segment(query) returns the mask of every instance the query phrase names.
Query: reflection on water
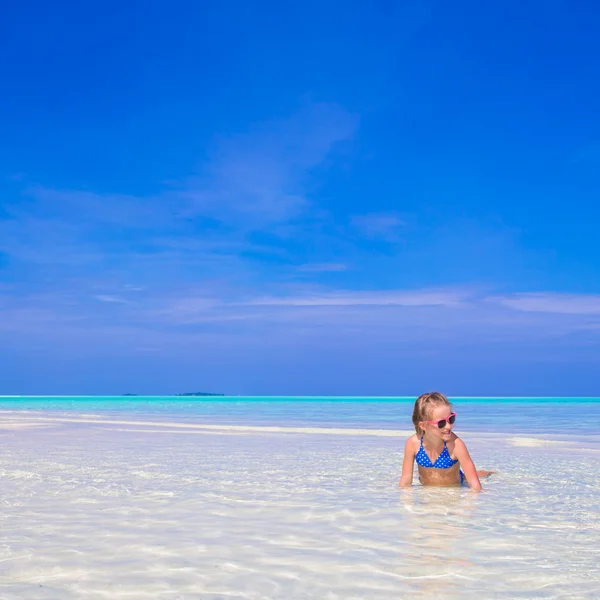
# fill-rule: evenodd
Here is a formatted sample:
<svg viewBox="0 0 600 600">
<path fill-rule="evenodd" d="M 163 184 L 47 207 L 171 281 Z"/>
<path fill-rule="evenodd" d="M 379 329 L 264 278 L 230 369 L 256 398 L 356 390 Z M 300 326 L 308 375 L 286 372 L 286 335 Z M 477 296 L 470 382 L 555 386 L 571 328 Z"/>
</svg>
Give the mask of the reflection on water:
<svg viewBox="0 0 600 600">
<path fill-rule="evenodd" d="M 473 580 L 465 573 L 475 565 L 469 557 L 465 536 L 465 527 L 475 522 L 478 497 L 474 494 L 463 489 L 439 489 L 414 487 L 400 491 L 400 505 L 409 515 L 403 519 L 402 544 L 405 548 L 410 548 L 410 555 L 407 560 L 406 549 L 400 554 L 398 572 L 402 576 L 406 578 L 412 594 L 418 593 L 425 597 L 433 597 L 455 593 L 458 597 L 464 589 L 464 580 Z"/>
<path fill-rule="evenodd" d="M 392 437 L 190 429 L 148 425 L 41 422 L 32 415 L 12 415 L 0 421 L 3 451 L 0 455 L 1 488 L 0 597 L 4 599 L 197 598 L 372 598 L 600 598 L 600 521 L 596 508 L 600 482 L 596 474 L 599 451 L 585 444 L 541 443 L 535 438 L 469 437 L 469 448 L 478 467 L 495 468 L 500 472 L 484 484 L 488 491 L 477 495 L 464 488 L 398 488 L 403 439 Z"/>
</svg>

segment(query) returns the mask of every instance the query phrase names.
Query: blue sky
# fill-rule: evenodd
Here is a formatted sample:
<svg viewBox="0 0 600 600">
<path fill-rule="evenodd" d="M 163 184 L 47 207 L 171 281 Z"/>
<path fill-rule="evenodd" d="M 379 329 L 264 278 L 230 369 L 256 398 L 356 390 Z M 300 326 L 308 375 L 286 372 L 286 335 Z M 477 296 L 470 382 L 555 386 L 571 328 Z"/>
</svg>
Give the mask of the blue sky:
<svg viewBox="0 0 600 600">
<path fill-rule="evenodd" d="M 25 0 L 8 7 L 0 24 L 1 75 L 0 112 L 0 393 L 120 394 L 212 391 L 242 394 L 417 394 L 434 388 L 452 394 L 599 395 L 597 373 L 600 356 L 600 204 L 600 8 L 593 2 L 346 2 L 163 2 L 45 3 Z"/>
</svg>

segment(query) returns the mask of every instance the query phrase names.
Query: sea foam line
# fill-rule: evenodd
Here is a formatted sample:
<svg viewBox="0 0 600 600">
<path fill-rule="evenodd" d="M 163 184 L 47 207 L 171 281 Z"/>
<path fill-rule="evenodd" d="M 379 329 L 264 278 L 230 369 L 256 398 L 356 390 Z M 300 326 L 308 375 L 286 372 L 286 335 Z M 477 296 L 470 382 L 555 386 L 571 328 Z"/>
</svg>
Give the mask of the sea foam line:
<svg viewBox="0 0 600 600">
<path fill-rule="evenodd" d="M 147 427 L 213 431 L 256 433 L 292 433 L 334 435 L 373 436 L 382 437 L 409 437 L 414 431 L 406 430 L 368 429 L 346 428 L 301 427 L 263 426 L 194 424 L 190 423 L 143 421 L 133 421 L 94 419 L 36 417 L 31 420 L 32 424 L 36 422 L 75 423 L 80 423 L 110 425 L 122 425 Z M 25 418 L 21 421 L 30 421 Z"/>
</svg>

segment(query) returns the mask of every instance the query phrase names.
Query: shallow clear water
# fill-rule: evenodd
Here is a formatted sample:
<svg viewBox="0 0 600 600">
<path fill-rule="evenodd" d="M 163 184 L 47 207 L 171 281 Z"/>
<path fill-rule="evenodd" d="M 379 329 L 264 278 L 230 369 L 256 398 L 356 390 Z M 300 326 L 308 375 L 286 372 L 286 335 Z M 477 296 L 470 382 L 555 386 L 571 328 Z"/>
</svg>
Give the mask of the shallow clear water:
<svg viewBox="0 0 600 600">
<path fill-rule="evenodd" d="M 192 402 L 185 410 L 176 402 L 122 408 L 123 402 L 70 405 L 57 399 L 52 405 L 8 406 L 2 401 L 0 408 L 0 502 L 0 597 L 4 599 L 123 598 L 341 598 L 600 598 L 600 519 L 598 515 L 600 438 L 592 426 L 600 411 L 595 402 L 456 402 L 466 442 L 478 467 L 497 469 L 481 495 L 463 489 L 397 488 L 404 442 L 410 426 L 410 404 L 403 402 L 245 402 Z"/>
</svg>

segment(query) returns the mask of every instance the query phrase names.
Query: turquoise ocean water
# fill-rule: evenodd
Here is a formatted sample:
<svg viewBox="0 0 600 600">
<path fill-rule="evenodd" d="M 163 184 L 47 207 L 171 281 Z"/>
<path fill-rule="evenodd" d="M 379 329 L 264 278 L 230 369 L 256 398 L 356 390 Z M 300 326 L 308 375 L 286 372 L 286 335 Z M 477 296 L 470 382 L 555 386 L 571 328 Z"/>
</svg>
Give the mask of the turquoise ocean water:
<svg viewBox="0 0 600 600">
<path fill-rule="evenodd" d="M 161 396 L 113 397 L 89 396 L 5 396 L 0 398 L 0 410 L 63 412 L 94 412 L 104 416 L 139 417 L 156 420 L 173 419 L 190 422 L 244 425 L 310 426 L 376 429 L 412 429 L 411 414 L 415 397 L 196 397 Z M 522 433 L 580 435 L 597 434 L 600 417 L 600 397 L 522 397 L 453 397 L 451 399 L 458 414 L 456 429 L 481 433 Z"/>
</svg>

